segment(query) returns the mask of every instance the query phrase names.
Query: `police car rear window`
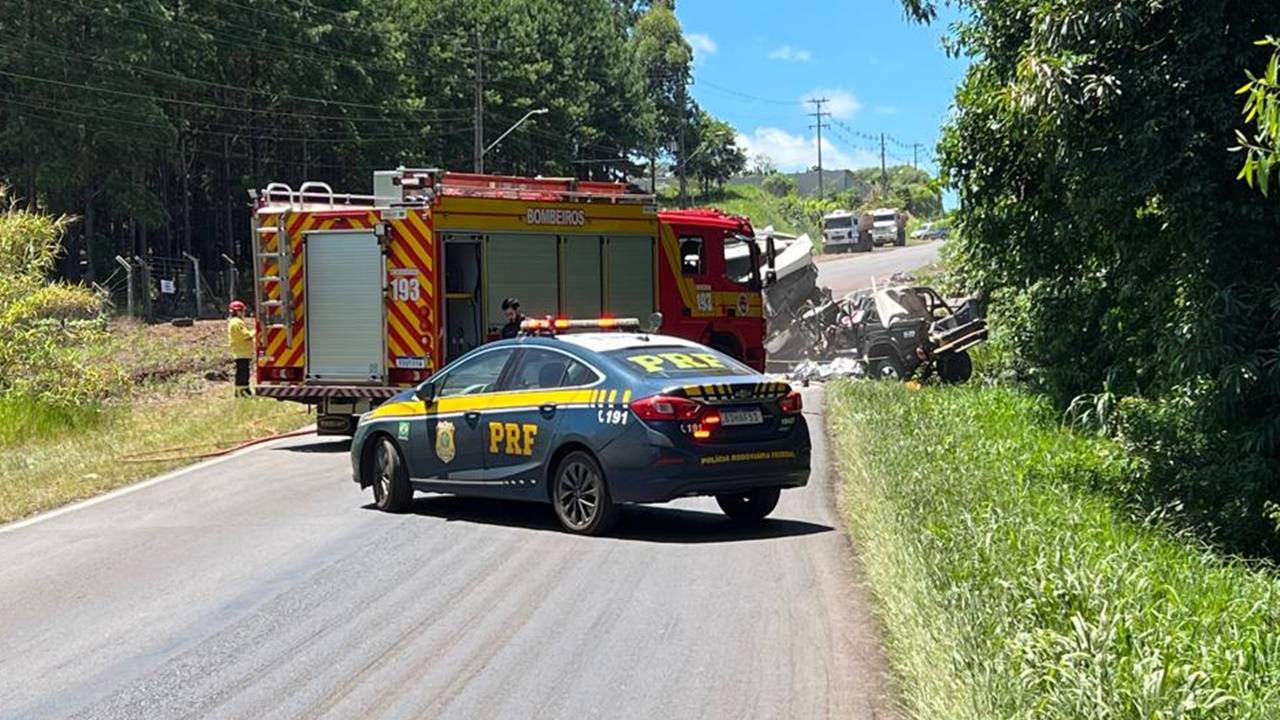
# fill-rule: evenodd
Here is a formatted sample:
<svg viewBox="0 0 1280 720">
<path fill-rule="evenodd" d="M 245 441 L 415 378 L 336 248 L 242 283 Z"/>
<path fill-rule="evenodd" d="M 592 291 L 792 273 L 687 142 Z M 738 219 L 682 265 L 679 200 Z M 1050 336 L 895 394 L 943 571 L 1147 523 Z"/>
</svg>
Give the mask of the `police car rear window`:
<svg viewBox="0 0 1280 720">
<path fill-rule="evenodd" d="M 672 378 L 718 376 L 739 376 L 755 374 L 752 369 L 721 353 L 705 348 L 698 349 L 677 346 L 667 347 L 660 346 L 649 348 L 635 348 L 606 352 L 607 356 L 618 360 L 631 370 L 645 377 Z"/>
</svg>

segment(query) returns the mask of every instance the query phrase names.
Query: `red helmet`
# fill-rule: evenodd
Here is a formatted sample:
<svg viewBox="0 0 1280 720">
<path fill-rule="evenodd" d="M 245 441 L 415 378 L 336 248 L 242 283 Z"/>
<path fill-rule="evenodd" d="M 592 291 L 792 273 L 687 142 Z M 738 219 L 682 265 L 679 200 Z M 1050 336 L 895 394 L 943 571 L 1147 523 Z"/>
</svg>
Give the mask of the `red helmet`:
<svg viewBox="0 0 1280 720">
<path fill-rule="evenodd" d="M 228 309 L 232 312 L 237 312 L 246 310 L 246 305 L 242 301 L 234 300 L 229 303 Z"/>
</svg>

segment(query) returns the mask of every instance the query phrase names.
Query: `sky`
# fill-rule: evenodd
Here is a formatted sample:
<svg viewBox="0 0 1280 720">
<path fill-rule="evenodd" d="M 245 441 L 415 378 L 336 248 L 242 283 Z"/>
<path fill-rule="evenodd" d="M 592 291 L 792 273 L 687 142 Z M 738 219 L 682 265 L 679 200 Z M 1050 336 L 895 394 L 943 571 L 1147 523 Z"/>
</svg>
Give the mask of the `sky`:
<svg viewBox="0 0 1280 720">
<path fill-rule="evenodd" d="M 941 40 L 956 13 L 943 11 L 932 25 L 924 26 L 907 21 L 899 0 L 745 0 L 733 3 L 722 0 L 683 0 L 675 4 L 686 38 L 695 52 L 692 95 L 703 108 L 737 128 L 739 145 L 747 149 L 749 157 L 763 153 L 781 170 L 802 170 L 817 163 L 817 142 L 808 98 L 828 97 L 822 143 L 824 169 L 879 166 L 879 133 L 886 133 L 887 163 L 912 162 L 912 144 L 921 144 L 917 154 L 921 167 L 934 172 L 933 153 L 941 125 L 949 113 L 956 84 L 962 79 L 967 62 L 946 57 Z"/>
</svg>

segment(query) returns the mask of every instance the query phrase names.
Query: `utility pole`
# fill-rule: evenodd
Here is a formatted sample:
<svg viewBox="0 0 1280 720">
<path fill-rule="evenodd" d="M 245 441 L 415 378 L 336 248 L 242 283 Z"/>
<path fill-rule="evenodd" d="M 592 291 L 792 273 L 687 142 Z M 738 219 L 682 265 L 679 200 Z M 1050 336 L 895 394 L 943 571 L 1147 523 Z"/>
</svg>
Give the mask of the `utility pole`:
<svg viewBox="0 0 1280 720">
<path fill-rule="evenodd" d="M 881 174 L 882 188 L 883 192 L 887 194 L 889 186 L 887 175 L 885 141 L 885 137 L 884 133 L 881 133 L 881 158 L 882 176 Z"/>
<path fill-rule="evenodd" d="M 678 178 L 679 204 L 681 208 L 688 208 L 686 176 L 686 170 L 687 158 L 685 154 L 685 129 L 687 117 L 686 81 L 681 80 L 679 87 L 679 99 L 678 99 L 680 118 L 678 125 L 678 162 L 677 166 Z"/>
<path fill-rule="evenodd" d="M 478 27 L 475 32 L 474 64 L 475 84 L 474 111 L 473 164 L 473 172 L 478 173 L 483 173 L 483 151 L 484 145 L 483 122 L 483 57 L 484 53 L 480 31 Z"/>
<path fill-rule="evenodd" d="M 822 163 L 822 138 L 823 118 L 828 116 L 832 113 L 822 111 L 822 105 L 830 100 L 827 97 L 810 99 L 808 102 L 815 105 L 815 111 L 807 114 L 814 117 L 816 121 L 815 125 L 811 125 L 810 128 L 816 128 L 817 136 L 818 198 L 823 199 L 825 195 L 824 190 L 823 168 Z"/>
</svg>

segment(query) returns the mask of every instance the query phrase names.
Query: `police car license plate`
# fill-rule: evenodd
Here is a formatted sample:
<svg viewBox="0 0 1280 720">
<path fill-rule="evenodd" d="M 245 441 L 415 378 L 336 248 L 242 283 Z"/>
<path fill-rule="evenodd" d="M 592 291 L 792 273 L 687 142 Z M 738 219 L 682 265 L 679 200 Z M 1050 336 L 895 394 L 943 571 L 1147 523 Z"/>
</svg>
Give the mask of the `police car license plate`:
<svg viewBox="0 0 1280 720">
<path fill-rule="evenodd" d="M 749 408 L 745 409 L 729 409 L 722 411 L 721 415 L 722 419 L 722 425 L 727 426 L 751 425 L 763 423 L 763 415 L 761 410 L 756 408 Z"/>
</svg>

